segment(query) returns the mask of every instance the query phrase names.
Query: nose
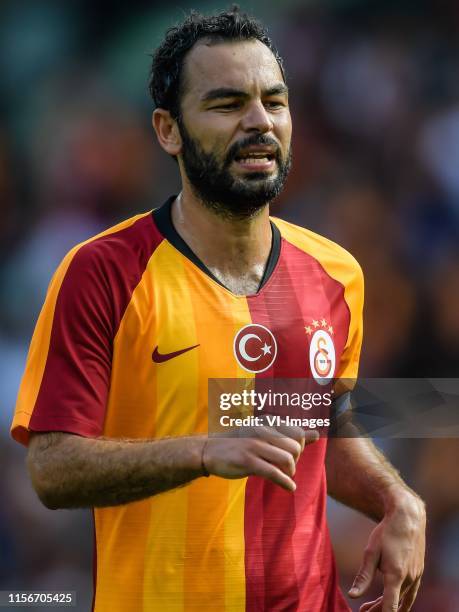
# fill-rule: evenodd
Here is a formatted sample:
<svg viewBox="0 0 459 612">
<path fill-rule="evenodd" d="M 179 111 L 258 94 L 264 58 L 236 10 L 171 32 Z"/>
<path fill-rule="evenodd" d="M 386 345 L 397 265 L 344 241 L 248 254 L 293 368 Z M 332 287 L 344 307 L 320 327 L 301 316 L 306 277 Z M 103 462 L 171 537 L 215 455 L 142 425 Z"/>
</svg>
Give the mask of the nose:
<svg viewBox="0 0 459 612">
<path fill-rule="evenodd" d="M 257 100 L 248 106 L 246 112 L 242 118 L 241 125 L 244 130 L 248 132 L 256 131 L 262 133 L 270 132 L 273 128 L 273 123 L 269 114 L 266 110 L 261 100 Z"/>
</svg>

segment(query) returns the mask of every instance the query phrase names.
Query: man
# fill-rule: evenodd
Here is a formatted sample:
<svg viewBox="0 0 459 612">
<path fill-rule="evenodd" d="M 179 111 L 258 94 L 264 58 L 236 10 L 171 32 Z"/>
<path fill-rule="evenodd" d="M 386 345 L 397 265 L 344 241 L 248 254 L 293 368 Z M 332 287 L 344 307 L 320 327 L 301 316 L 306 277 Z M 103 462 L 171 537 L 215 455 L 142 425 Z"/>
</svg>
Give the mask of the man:
<svg viewBox="0 0 459 612">
<path fill-rule="evenodd" d="M 217 611 L 349 611 L 340 591 L 326 523 L 326 492 L 378 521 L 350 596 L 363 596 L 378 568 L 385 579 L 382 597 L 360 608 L 366 611 L 410 610 L 416 595 L 423 567 L 425 514 L 423 504 L 369 441 L 357 438 L 325 439 L 297 427 L 254 427 L 249 435 L 208 436 L 208 380 L 226 378 L 356 378 L 361 341 L 362 274 L 355 260 L 340 247 L 313 233 L 269 217 L 268 205 L 281 191 L 290 167 L 291 118 L 282 63 L 262 26 L 236 9 L 210 18 L 194 14 L 169 32 L 154 56 L 150 87 L 156 107 L 152 121 L 161 147 L 178 161 L 183 191 L 156 210 L 127 220 L 70 251 L 54 276 L 31 345 L 12 428 L 13 437 L 29 446 L 28 463 L 34 487 L 48 508 L 93 507 L 96 531 L 94 610 Z M 335 403 L 339 413 L 348 410 L 347 394 Z"/>
</svg>

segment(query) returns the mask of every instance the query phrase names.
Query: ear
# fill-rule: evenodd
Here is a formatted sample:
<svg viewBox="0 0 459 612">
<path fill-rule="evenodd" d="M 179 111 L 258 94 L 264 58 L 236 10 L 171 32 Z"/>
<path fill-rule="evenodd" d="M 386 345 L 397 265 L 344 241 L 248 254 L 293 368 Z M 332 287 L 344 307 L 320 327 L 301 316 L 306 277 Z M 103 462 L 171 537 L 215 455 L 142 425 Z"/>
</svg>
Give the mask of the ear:
<svg viewBox="0 0 459 612">
<path fill-rule="evenodd" d="M 182 141 L 178 127 L 177 122 L 171 117 L 170 112 L 164 109 L 159 108 L 154 110 L 152 118 L 152 124 L 157 136 L 160 145 L 169 155 L 176 156 L 180 154 L 182 146 Z"/>
</svg>

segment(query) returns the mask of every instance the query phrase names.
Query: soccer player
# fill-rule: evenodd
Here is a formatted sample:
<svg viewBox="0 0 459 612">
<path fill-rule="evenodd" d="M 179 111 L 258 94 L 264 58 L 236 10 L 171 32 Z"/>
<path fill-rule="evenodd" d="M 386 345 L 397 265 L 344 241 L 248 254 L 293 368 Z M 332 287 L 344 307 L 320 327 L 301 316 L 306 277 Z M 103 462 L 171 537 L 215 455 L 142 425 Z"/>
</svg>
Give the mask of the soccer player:
<svg viewBox="0 0 459 612">
<path fill-rule="evenodd" d="M 350 596 L 363 596 L 379 568 L 385 581 L 381 598 L 363 605 L 362 611 L 409 611 L 415 599 L 423 569 L 425 516 L 423 503 L 368 440 L 356 438 L 325 438 L 297 427 L 254 427 L 251 435 L 208 436 L 208 379 L 356 378 L 362 334 L 363 280 L 358 263 L 341 247 L 305 229 L 269 217 L 269 204 L 283 188 L 290 166 L 291 119 L 283 64 L 261 24 L 235 10 L 210 17 L 194 14 L 169 31 L 153 58 L 150 88 L 156 106 L 152 122 L 162 149 L 177 160 L 183 190 L 156 210 L 130 219 L 73 248 L 55 273 L 33 337 L 12 426 L 13 438 L 29 446 L 28 463 L 33 484 L 42 502 L 51 509 L 93 507 L 96 535 L 94 610 L 99 611 L 198 611 L 335 612 L 349 610 L 339 586 L 326 520 L 326 492 L 377 521 Z M 347 393 L 334 402 L 337 414 L 350 409 Z"/>
</svg>

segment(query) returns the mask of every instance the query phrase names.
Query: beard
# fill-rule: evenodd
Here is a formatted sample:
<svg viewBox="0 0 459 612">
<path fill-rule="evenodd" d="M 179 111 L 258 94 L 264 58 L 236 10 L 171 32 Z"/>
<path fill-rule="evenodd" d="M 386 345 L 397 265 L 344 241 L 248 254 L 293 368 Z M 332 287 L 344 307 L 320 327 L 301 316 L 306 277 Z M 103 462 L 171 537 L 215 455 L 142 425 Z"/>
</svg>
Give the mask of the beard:
<svg viewBox="0 0 459 612">
<path fill-rule="evenodd" d="M 233 144 L 224 158 L 221 162 L 214 153 L 208 153 L 204 151 L 197 140 L 192 138 L 181 121 L 178 122 L 183 145 L 182 150 L 182 158 L 185 171 L 194 193 L 205 205 L 216 213 L 227 218 L 247 218 L 253 216 L 279 195 L 283 188 L 290 170 L 292 157 L 290 147 L 284 160 L 278 144 L 274 139 L 261 134 L 255 134 Z M 230 166 L 244 148 L 253 145 L 270 145 L 276 147 L 275 157 L 277 172 L 273 175 L 263 172 L 252 172 L 243 177 L 233 176 L 230 171 Z"/>
</svg>

